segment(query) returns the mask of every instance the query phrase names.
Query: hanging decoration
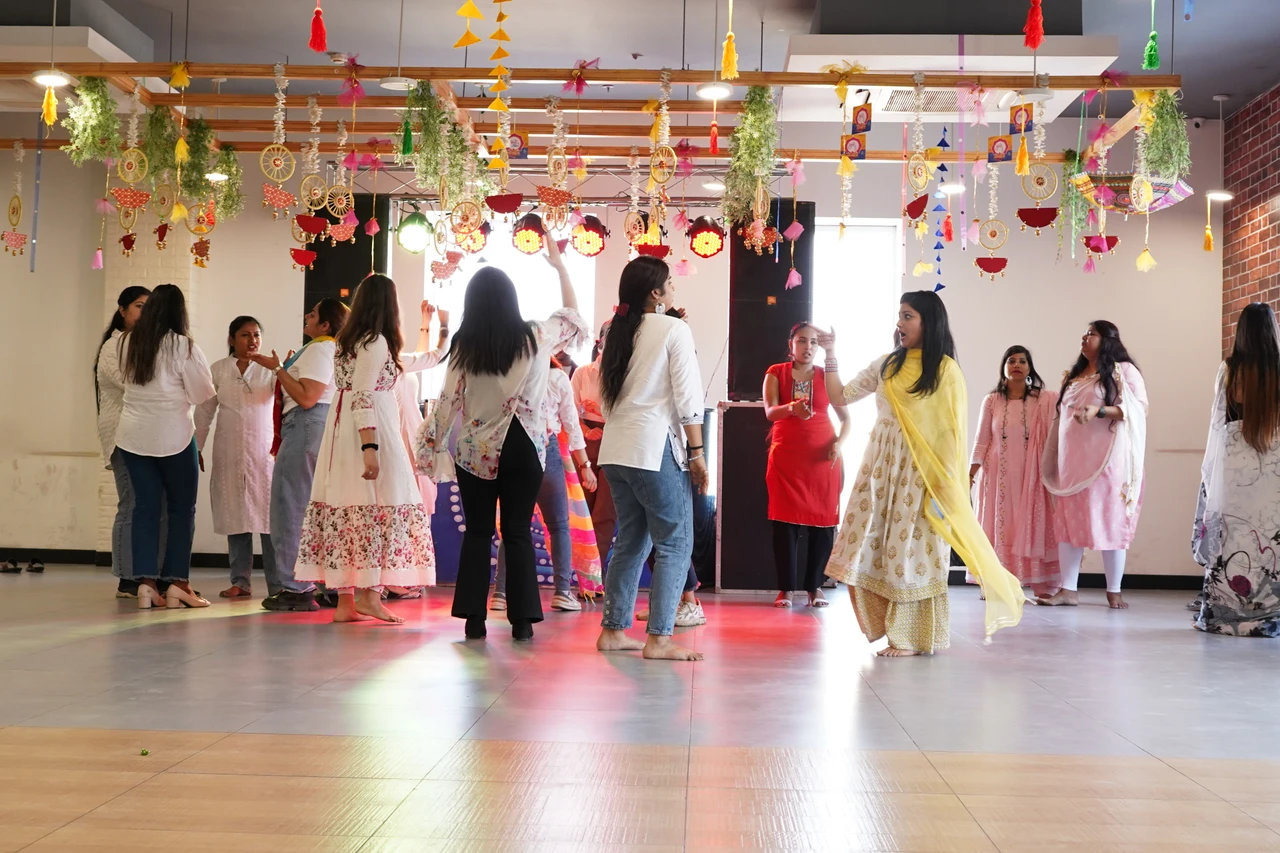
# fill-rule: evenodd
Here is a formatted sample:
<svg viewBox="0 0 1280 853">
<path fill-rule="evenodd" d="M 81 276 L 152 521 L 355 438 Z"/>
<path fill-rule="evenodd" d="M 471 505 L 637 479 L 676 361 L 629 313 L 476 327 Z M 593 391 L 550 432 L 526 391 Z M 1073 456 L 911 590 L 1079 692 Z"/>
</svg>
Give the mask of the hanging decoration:
<svg viewBox="0 0 1280 853">
<path fill-rule="evenodd" d="M 1206 222 L 1204 234 L 1203 249 L 1206 253 L 1214 251 L 1214 237 L 1212 227 L 1212 200 L 1206 196 Z"/>
<path fill-rule="evenodd" d="M 1189 174 L 1191 169 L 1190 145 L 1186 128 L 1187 117 L 1180 112 L 1175 94 L 1168 90 L 1155 91 L 1150 107 L 1150 120 L 1146 132 L 1146 156 L 1149 173 L 1153 176 L 1177 180 Z"/>
<path fill-rule="evenodd" d="M 589 85 L 586 76 L 585 71 L 599 69 L 599 57 L 591 60 L 579 59 L 571 70 L 569 77 L 562 86 L 562 92 L 567 93 L 571 92 L 580 97 Z"/>
<path fill-rule="evenodd" d="M 9 202 L 7 212 L 8 229 L 0 235 L 0 239 L 4 244 L 4 251 L 16 257 L 24 254 L 27 240 L 27 235 L 18 231 L 23 212 L 22 193 L 22 165 L 25 158 L 25 150 L 21 140 L 15 140 L 13 144 L 14 169 L 13 180 L 13 193 Z"/>
<path fill-rule="evenodd" d="M 728 0 L 728 12 L 726 37 L 723 43 L 723 49 L 721 67 L 721 77 L 725 80 L 732 80 L 738 78 L 738 59 L 732 22 L 733 18 L 733 0 Z"/>
<path fill-rule="evenodd" d="M 906 182 L 914 197 L 910 203 L 906 204 L 904 214 L 919 232 L 924 225 L 928 196 L 925 192 L 932 178 L 932 171 L 924 146 L 924 123 L 923 119 L 925 90 L 925 74 L 918 72 L 913 76 L 913 118 L 910 142 L 910 153 L 906 163 Z"/>
<path fill-rule="evenodd" d="M 1059 185 L 1057 173 L 1049 166 L 1043 162 L 1045 139 L 1044 126 L 1036 112 L 1040 108 L 1034 102 L 1031 106 L 1032 114 L 1032 131 L 1033 137 L 1032 162 L 1028 165 L 1027 175 L 1022 177 L 1021 186 L 1024 194 L 1034 202 L 1034 208 L 1017 208 L 1016 215 L 1021 223 L 1021 230 L 1025 231 L 1029 227 L 1033 228 L 1035 235 L 1039 236 L 1044 228 L 1053 227 L 1059 212 L 1058 207 L 1042 207 L 1043 202 L 1052 197 Z"/>
<path fill-rule="evenodd" d="M 173 160 L 175 164 L 174 191 L 169 215 L 170 221 L 175 223 L 184 219 L 187 214 L 187 208 L 181 201 L 181 194 L 183 183 L 183 167 L 190 159 L 190 148 L 187 138 L 185 99 L 185 89 L 190 86 L 189 68 L 191 64 L 185 60 L 174 65 L 172 69 L 169 86 L 180 91 L 180 106 L 176 140 L 173 152 Z"/>
<path fill-rule="evenodd" d="M 725 187 L 722 202 L 726 219 L 732 224 L 748 223 L 768 214 L 758 209 L 757 201 L 763 193 L 767 203 L 767 193 L 763 189 L 763 181 L 772 173 L 778 137 L 776 110 L 772 88 L 765 86 L 750 86 L 747 91 L 738 124 L 732 137 L 732 156 L 724 179 Z"/>
<path fill-rule="evenodd" d="M 193 266 L 205 269 L 210 258 L 211 244 L 208 237 L 214 230 L 217 224 L 215 202 L 211 199 L 206 202 L 193 204 L 185 219 L 185 224 L 189 232 L 199 238 L 190 246 L 190 252 L 193 257 Z"/>
<path fill-rule="evenodd" d="M 69 144 L 60 147 L 78 168 L 88 161 L 100 161 L 118 157 L 121 149 L 120 124 L 115 100 L 109 91 L 106 79 L 101 77 L 83 77 L 75 90 L 76 100 L 67 99 L 68 112 L 62 123 L 69 136 Z"/>
<path fill-rule="evenodd" d="M 364 67 L 358 63 L 359 54 L 353 54 L 347 57 L 345 64 L 347 75 L 342 81 L 339 93 L 336 99 L 340 106 L 350 106 L 352 110 L 352 125 L 355 126 L 355 106 L 366 97 L 366 92 L 359 78 L 360 73 Z"/>
<path fill-rule="evenodd" d="M 231 144 L 223 143 L 215 160 L 212 171 L 225 176 L 225 180 L 218 182 L 214 189 L 216 218 L 220 221 L 228 221 L 237 217 L 244 210 L 243 181 L 243 173 L 236 149 Z"/>
<path fill-rule="evenodd" d="M 1024 46 L 1032 51 L 1038 50 L 1042 45 L 1045 36 L 1042 4 L 1041 0 L 1030 0 L 1030 6 L 1026 23 L 1023 28 L 1024 36 Z"/>
<path fill-rule="evenodd" d="M 1151 0 L 1151 29 L 1148 40 L 1143 53 L 1142 69 L 1146 71 L 1157 70 L 1160 66 L 1160 60 L 1158 44 L 1158 33 L 1156 27 L 1156 0 Z"/>
<path fill-rule="evenodd" d="M 478 43 L 482 40 L 471 31 L 469 23 L 473 20 L 484 20 L 483 15 L 472 0 L 465 0 L 464 4 L 457 10 L 456 15 L 464 18 L 466 27 L 464 33 L 452 47 L 456 48 L 465 48 Z"/>
<path fill-rule="evenodd" d="M 566 154 L 567 136 L 563 111 L 560 107 L 560 98 L 552 96 L 547 98 L 546 113 L 551 122 L 552 130 L 552 139 L 547 156 L 547 171 L 553 187 L 563 189 L 567 183 L 568 165 Z"/>
<path fill-rule="evenodd" d="M 668 105 L 671 92 L 670 69 L 662 69 L 660 76 L 660 97 L 655 119 L 650 135 L 652 150 L 650 161 L 650 184 L 649 189 L 652 196 L 654 186 L 664 186 L 675 174 L 677 166 L 677 157 L 670 145 L 670 118 Z"/>
<path fill-rule="evenodd" d="M 509 112 L 509 94 L 504 98 L 500 97 L 503 93 L 507 93 L 510 87 L 510 72 L 500 61 L 510 55 L 504 47 L 504 43 L 510 43 L 510 38 L 502 25 L 508 18 L 503 5 L 508 0 L 495 0 L 499 7 L 496 19 L 498 26 L 494 33 L 490 35 L 489 39 L 499 43 L 490 61 L 497 61 L 498 65 L 490 72 L 490 76 L 497 78 L 495 82 L 489 87 L 489 92 L 495 96 L 488 109 L 501 113 Z M 509 144 L 509 138 L 504 137 L 503 142 Z"/>
<path fill-rule="evenodd" d="M 323 209 L 327 200 L 328 186 L 321 174 L 320 137 L 321 130 L 322 110 L 318 103 L 318 98 L 314 95 L 308 97 L 308 115 L 311 135 L 302 152 L 301 165 L 302 178 L 299 189 L 299 197 L 306 208 L 313 211 Z"/>
<path fill-rule="evenodd" d="M 176 165 L 174 153 L 178 135 L 177 124 L 169 107 L 156 106 L 148 114 L 146 134 L 139 146 L 154 185 L 172 180 Z M 127 159 L 122 155 L 122 163 Z"/>
<path fill-rule="evenodd" d="M 297 202 L 297 197 L 283 189 L 283 184 L 291 178 L 296 168 L 296 157 L 285 145 L 287 137 L 285 125 L 288 80 L 285 76 L 285 66 L 281 63 L 276 63 L 273 69 L 275 88 L 275 107 L 273 115 L 273 131 L 272 144 L 265 147 L 259 157 L 260 169 L 266 178 L 276 184 L 264 183 L 262 207 L 271 207 L 273 220 L 279 219 L 282 215 L 287 217 L 291 209 Z"/>
<path fill-rule="evenodd" d="M 190 165 L 181 172 L 179 179 L 179 191 L 181 196 L 190 202 L 203 200 L 209 193 L 209 182 L 205 176 L 209 171 L 209 165 L 214 137 L 214 130 L 203 118 L 194 118 L 187 123 L 186 137 L 188 148 L 187 161 Z"/>
<path fill-rule="evenodd" d="M 445 112 L 429 81 L 420 81 L 406 94 L 406 109 L 403 117 L 414 133 L 414 144 L 410 159 L 414 168 L 415 180 L 420 188 L 427 189 L 438 185 L 440 179 L 444 140 Z"/>
<path fill-rule="evenodd" d="M 989 252 L 987 258 L 975 258 L 974 265 L 980 270 L 980 274 L 988 276 L 993 282 L 997 274 L 1003 278 L 1008 262 L 1007 258 L 996 257 L 995 252 L 1003 246 L 1008 238 L 1008 227 L 999 219 L 998 202 L 999 165 L 990 167 L 987 179 L 988 187 L 988 218 L 978 226 L 978 243 Z"/>
<path fill-rule="evenodd" d="M 316 0 L 316 4 L 310 24 L 310 34 L 308 45 L 311 50 L 318 53 L 327 53 L 327 34 L 320 0 Z"/>
<path fill-rule="evenodd" d="M 1028 131 L 1034 131 L 1033 110 L 1033 104 L 1019 104 L 1010 109 L 1010 135 L 1017 135 L 1019 139 L 1019 145 L 1015 158 L 1015 175 L 1022 177 L 1029 174 L 1029 166 L 1030 160 L 1026 137 Z"/>
<path fill-rule="evenodd" d="M 499 182 L 504 188 L 508 181 L 510 166 L 512 140 L 511 123 L 512 116 L 509 106 L 510 94 L 504 91 L 498 94 L 493 101 L 501 107 L 497 112 L 497 135 L 490 150 L 496 154 L 488 162 L 487 171 L 499 171 Z M 465 160 L 466 154 L 460 149 L 456 154 Z M 489 109 L 497 109 L 492 104 Z M 503 79 L 510 79 L 504 75 Z"/>
<path fill-rule="evenodd" d="M 790 162 L 791 166 L 788 170 L 791 174 L 793 195 L 792 223 L 782 233 L 782 237 L 790 243 L 790 268 L 784 289 L 789 290 L 799 286 L 803 283 L 802 276 L 795 266 L 795 257 L 796 243 L 804 232 L 804 227 L 798 218 L 798 183 L 796 179 L 797 172 L 803 180 L 803 169 L 797 151 Z"/>
</svg>

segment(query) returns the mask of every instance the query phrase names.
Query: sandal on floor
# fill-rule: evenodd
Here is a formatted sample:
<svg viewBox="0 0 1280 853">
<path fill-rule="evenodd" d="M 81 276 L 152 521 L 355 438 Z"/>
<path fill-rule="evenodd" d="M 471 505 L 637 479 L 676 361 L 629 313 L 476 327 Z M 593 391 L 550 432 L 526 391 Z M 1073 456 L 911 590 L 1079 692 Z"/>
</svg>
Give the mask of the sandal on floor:
<svg viewBox="0 0 1280 853">
<path fill-rule="evenodd" d="M 778 608 L 790 608 L 794 605 L 789 597 L 778 596 L 773 603 L 773 607 Z"/>
<path fill-rule="evenodd" d="M 808 606 L 816 608 L 826 607 L 829 606 L 829 601 L 820 595 L 816 597 L 811 597 L 808 602 Z"/>
<path fill-rule="evenodd" d="M 234 585 L 218 593 L 221 598 L 233 599 L 240 598 L 248 598 L 252 596 L 251 589 L 239 587 L 238 585 Z"/>
<path fill-rule="evenodd" d="M 42 574 L 45 569 L 43 562 L 37 558 L 34 558 L 29 561 L 26 571 L 29 573 Z"/>
<path fill-rule="evenodd" d="M 385 589 L 387 593 L 386 597 L 390 600 L 405 600 L 420 599 L 422 596 L 422 590 L 417 588 L 389 588 Z"/>
<path fill-rule="evenodd" d="M 0 564 L 0 573 L 9 574 L 20 574 L 22 570 L 17 561 L 11 558 L 2 564 Z"/>
</svg>

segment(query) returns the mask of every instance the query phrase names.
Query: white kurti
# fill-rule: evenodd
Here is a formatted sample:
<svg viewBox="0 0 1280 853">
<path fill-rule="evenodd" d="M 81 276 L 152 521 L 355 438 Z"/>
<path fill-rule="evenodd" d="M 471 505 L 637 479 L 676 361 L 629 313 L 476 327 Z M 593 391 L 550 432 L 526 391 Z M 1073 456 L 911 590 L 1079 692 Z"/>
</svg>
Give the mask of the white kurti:
<svg viewBox="0 0 1280 853">
<path fill-rule="evenodd" d="M 401 413 L 394 389 L 400 374 L 383 338 L 377 337 L 353 357 L 336 356 L 334 379 L 337 393 L 328 413 L 303 526 L 295 575 L 298 580 L 323 581 L 330 590 L 373 589 L 385 585 L 407 587 L 435 584 L 435 561 L 429 521 L 401 432 Z M 360 429 L 376 429 L 379 473 L 375 480 L 365 480 Z"/>
<path fill-rule="evenodd" d="M 447 353 L 447 347 L 427 352 L 401 353 L 400 361 L 403 372 L 396 380 L 395 393 L 401 416 L 401 434 L 411 460 L 414 458 L 413 441 L 423 421 L 421 409 L 421 378 L 419 373 L 436 367 Z M 426 474 L 418 474 L 416 477 L 428 517 L 433 514 L 437 492 L 435 484 Z"/>
<path fill-rule="evenodd" d="M 274 375 L 252 361 L 242 375 L 233 355 L 212 364 L 211 370 L 217 395 L 197 407 L 195 414 L 197 447 L 203 453 L 206 449 L 210 426 L 216 415 L 210 477 L 211 506 L 215 533 L 226 536 L 245 533 L 270 533 L 269 510 L 273 461 L 270 451 L 273 436 Z"/>
</svg>

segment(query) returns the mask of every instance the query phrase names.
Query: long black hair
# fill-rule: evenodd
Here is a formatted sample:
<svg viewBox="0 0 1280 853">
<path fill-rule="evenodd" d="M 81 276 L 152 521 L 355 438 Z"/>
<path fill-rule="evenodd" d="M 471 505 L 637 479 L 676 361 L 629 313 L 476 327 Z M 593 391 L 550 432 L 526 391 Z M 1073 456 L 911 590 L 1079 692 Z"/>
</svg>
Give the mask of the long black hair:
<svg viewBox="0 0 1280 853">
<path fill-rule="evenodd" d="M 1000 366 L 999 379 L 994 391 L 1008 399 L 1008 382 L 1005 372 L 1005 368 L 1010 358 L 1020 354 L 1026 357 L 1028 368 L 1028 375 L 1026 379 L 1026 396 L 1038 396 L 1044 385 L 1044 381 L 1035 368 L 1031 352 L 1026 347 L 1019 345 L 1013 345 L 1006 350 L 1002 358 Z"/>
<path fill-rule="evenodd" d="M 162 284 L 155 288 L 143 309 L 134 329 L 121 337 L 121 347 L 127 347 L 122 367 L 122 374 L 126 382 L 137 385 L 145 385 L 154 379 L 158 353 L 170 333 L 186 338 L 189 353 L 194 344 L 189 334 L 189 323 L 184 294 L 181 289 L 172 284 Z"/>
<path fill-rule="evenodd" d="M 1115 324 L 1104 320 L 1096 320 L 1089 323 L 1092 330 L 1099 335 L 1099 352 L 1097 357 L 1096 372 L 1104 390 L 1104 406 L 1114 406 L 1119 398 L 1119 388 L 1115 378 L 1116 366 L 1121 363 L 1129 363 L 1137 366 L 1125 347 Z M 1089 361 L 1082 353 L 1064 379 L 1058 403 L 1059 412 L 1066 392 L 1071 383 L 1089 367 Z"/>
<path fill-rule="evenodd" d="M 102 348 L 116 331 L 125 332 L 125 324 L 122 312 L 140 298 L 151 294 L 151 290 L 145 286 L 135 285 L 124 288 L 117 298 L 117 309 L 113 313 L 103 335 L 96 353 L 93 368 L 95 395 L 96 404 L 100 411 L 100 392 L 97 374 L 97 370 Z"/>
<path fill-rule="evenodd" d="M 399 367 L 399 354 L 403 346 L 398 298 L 394 281 L 385 275 L 373 273 L 367 276 L 358 286 L 351 307 L 349 317 L 335 336 L 338 353 L 352 358 L 357 355 L 357 349 L 366 347 L 380 335 L 384 338 L 392 361 Z"/>
<path fill-rule="evenodd" d="M 523 320 L 514 283 L 506 273 L 495 267 L 484 267 L 476 272 L 469 281 L 465 294 L 463 320 L 454 336 L 448 358 L 465 374 L 505 376 L 517 359 L 531 356 L 536 352 L 537 342 L 534 323 Z"/>
<path fill-rule="evenodd" d="M 1227 359 L 1226 385 L 1229 420 L 1240 419 L 1243 439 L 1259 453 L 1265 453 L 1274 445 L 1280 432 L 1280 345 L 1275 314 L 1269 305 L 1262 303 L 1251 303 L 1242 310 L 1238 320 L 1232 352 Z"/>
<path fill-rule="evenodd" d="M 936 392 L 941 382 L 941 370 L 944 357 L 956 358 L 955 344 L 949 328 L 949 320 L 945 305 L 934 291 L 918 290 L 902 294 L 900 304 L 907 305 L 920 315 L 922 330 L 921 342 L 922 358 L 922 372 L 920 378 L 908 389 L 911 394 L 918 396 L 928 396 Z M 907 357 L 907 349 L 900 343 L 882 365 L 881 376 L 887 379 L 894 377 L 901 369 Z"/>
<path fill-rule="evenodd" d="M 651 291 L 665 293 L 670 269 L 665 261 L 649 256 L 640 256 L 630 261 L 621 273 L 619 285 L 618 305 L 611 323 L 601 359 L 600 374 L 600 392 L 602 400 L 607 407 L 612 407 L 619 398 L 634 350 L 635 341 Z"/>
<path fill-rule="evenodd" d="M 257 325 L 261 329 L 263 325 L 255 318 L 248 315 L 240 315 L 233 319 L 229 326 L 228 339 L 234 339 L 240 329 L 249 324 Z M 233 355 L 235 351 L 233 344 L 229 343 L 229 354 Z"/>
</svg>

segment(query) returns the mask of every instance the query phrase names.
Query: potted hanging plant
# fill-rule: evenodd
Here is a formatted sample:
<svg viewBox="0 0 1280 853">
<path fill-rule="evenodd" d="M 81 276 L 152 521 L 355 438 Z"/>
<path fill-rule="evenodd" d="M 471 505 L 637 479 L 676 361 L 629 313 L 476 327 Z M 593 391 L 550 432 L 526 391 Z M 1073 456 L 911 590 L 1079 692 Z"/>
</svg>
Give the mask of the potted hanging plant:
<svg viewBox="0 0 1280 853">
<path fill-rule="evenodd" d="M 1064 161 L 1062 169 L 1060 213 L 1061 219 L 1057 229 L 1058 245 L 1058 259 L 1061 259 L 1064 240 L 1069 239 L 1074 247 L 1078 238 L 1083 234 L 1087 227 L 1087 220 L 1091 203 L 1077 188 L 1073 178 L 1085 169 L 1079 152 L 1068 148 L 1064 153 Z"/>
<path fill-rule="evenodd" d="M 754 218 L 753 209 L 760 182 L 767 182 L 774 168 L 778 132 L 772 88 L 764 86 L 753 86 L 748 88 L 739 121 L 731 139 L 732 154 L 724 183 L 723 207 L 727 221 L 736 224 L 746 224 Z"/>
<path fill-rule="evenodd" d="M 1156 91 L 1151 109 L 1151 122 L 1144 142 L 1147 173 L 1154 177 L 1164 178 L 1174 182 L 1187 176 L 1191 169 L 1190 145 L 1186 127 L 1186 119 L 1179 109 L 1174 93 L 1169 90 Z"/>
<path fill-rule="evenodd" d="M 77 167 L 94 160 L 102 162 L 118 156 L 122 146 L 120 131 L 120 120 L 116 112 L 116 101 L 109 91 L 107 81 L 101 77 L 83 77 L 75 90 L 76 99 L 67 99 L 68 115 L 61 121 L 68 134 L 71 142 L 61 148 Z"/>
<path fill-rule="evenodd" d="M 179 133 L 178 126 L 169 107 L 155 106 L 148 114 L 146 136 L 140 146 L 149 163 L 149 173 L 154 186 L 171 181 L 176 168 L 174 151 Z"/>
</svg>

